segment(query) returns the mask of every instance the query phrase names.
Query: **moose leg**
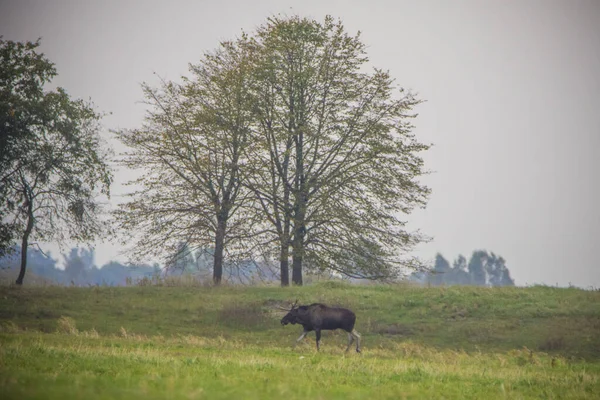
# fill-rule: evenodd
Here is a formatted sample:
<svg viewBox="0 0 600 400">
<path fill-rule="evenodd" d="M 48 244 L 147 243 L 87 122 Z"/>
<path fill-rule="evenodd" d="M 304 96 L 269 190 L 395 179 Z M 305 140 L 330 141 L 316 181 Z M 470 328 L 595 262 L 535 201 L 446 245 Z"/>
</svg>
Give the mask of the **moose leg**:
<svg viewBox="0 0 600 400">
<path fill-rule="evenodd" d="M 317 351 L 321 350 L 320 349 L 320 345 L 319 344 L 321 337 L 321 331 L 320 329 L 316 329 L 315 331 L 316 335 L 316 341 Z"/>
<path fill-rule="evenodd" d="M 349 352 L 348 351 L 352 344 L 354 340 L 354 337 L 352 333 L 348 333 L 348 338 L 349 340 L 348 345 L 345 351 L 345 352 Z"/>
<path fill-rule="evenodd" d="M 304 330 L 303 332 L 296 341 L 293 347 L 295 348 L 298 343 L 307 335 L 308 331 Z"/>
<path fill-rule="evenodd" d="M 357 342 L 356 346 L 356 350 L 359 354 L 361 352 L 360 347 L 360 343 L 361 335 L 355 330 L 354 329 L 351 333 L 351 335 L 355 337 Z M 350 341 L 349 348 L 351 343 Z"/>
</svg>

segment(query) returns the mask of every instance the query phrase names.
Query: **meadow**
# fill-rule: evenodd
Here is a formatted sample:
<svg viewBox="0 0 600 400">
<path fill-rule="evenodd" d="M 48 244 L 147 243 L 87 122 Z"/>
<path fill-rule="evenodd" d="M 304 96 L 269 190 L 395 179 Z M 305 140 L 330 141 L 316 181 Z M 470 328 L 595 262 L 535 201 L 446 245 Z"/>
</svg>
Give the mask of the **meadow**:
<svg viewBox="0 0 600 400">
<path fill-rule="evenodd" d="M 240 399 L 301 398 L 488 399 L 503 398 L 589 399 L 600 398 L 600 291 L 535 286 L 530 288 L 422 287 L 407 285 L 351 285 L 341 282 L 324 282 L 302 287 L 211 287 L 199 285 L 150 285 L 123 287 L 0 287 L 0 392 L 3 398 L 168 399 Z M 292 345 L 302 329 L 297 326 L 282 327 L 279 321 L 283 314 L 276 306 L 298 300 L 302 303 L 322 302 L 351 308 L 358 315 L 356 328 L 362 335 L 363 353 L 344 352 L 347 341 L 345 332 L 324 332 L 319 353 L 312 332 L 293 350 Z"/>
</svg>

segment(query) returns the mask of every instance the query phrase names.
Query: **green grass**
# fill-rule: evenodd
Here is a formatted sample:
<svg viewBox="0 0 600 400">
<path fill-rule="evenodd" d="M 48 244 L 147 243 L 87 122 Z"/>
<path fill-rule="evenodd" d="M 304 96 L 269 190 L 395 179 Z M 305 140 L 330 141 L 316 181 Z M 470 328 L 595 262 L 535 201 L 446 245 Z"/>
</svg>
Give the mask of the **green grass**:
<svg viewBox="0 0 600 400">
<path fill-rule="evenodd" d="M 357 286 L 328 282 L 300 288 L 250 287 L 130 287 L 122 288 L 0 287 L 0 392 L 3 398 L 245 398 L 325 398 L 473 398 L 597 398 L 600 388 L 600 292 L 544 287 L 491 289 L 466 287 L 422 288 L 405 285 Z M 303 304 L 317 301 L 350 307 L 357 313 L 357 329 L 363 336 L 363 354 L 343 353 L 347 338 L 343 332 L 324 332 L 320 353 L 316 352 L 312 333 L 294 351 L 291 347 L 302 328 L 279 325 L 282 314 L 274 311 L 273 304 L 297 299 Z"/>
</svg>

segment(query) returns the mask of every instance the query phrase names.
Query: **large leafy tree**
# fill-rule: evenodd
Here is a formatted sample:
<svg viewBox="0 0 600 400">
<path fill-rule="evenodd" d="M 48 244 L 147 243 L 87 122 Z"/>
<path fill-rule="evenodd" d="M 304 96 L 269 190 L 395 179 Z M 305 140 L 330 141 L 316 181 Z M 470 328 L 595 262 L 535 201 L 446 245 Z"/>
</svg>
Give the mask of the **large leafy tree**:
<svg viewBox="0 0 600 400">
<path fill-rule="evenodd" d="M 44 91 L 44 85 L 56 75 L 54 65 L 38 51 L 39 41 L 22 43 L 0 40 L 0 126 L 2 130 L 0 150 L 0 209 L 2 224 L 2 242 L 5 249 L 21 238 L 21 267 L 16 283 L 22 285 L 27 265 L 27 249 L 31 239 L 60 242 L 65 240 L 90 241 L 105 231 L 106 227 L 100 216 L 101 207 L 97 199 L 99 195 L 109 196 L 111 174 L 107 161 L 107 153 L 102 146 L 99 134 L 101 115 L 95 111 L 91 103 L 80 100 L 72 100 L 63 88 L 50 91 Z"/>
<path fill-rule="evenodd" d="M 187 256 L 186 252 L 180 252 L 183 242 L 188 252 L 213 247 L 213 280 L 215 284 L 221 283 L 226 252 L 242 254 L 246 248 L 238 243 L 247 239 L 251 217 L 240 212 L 240 208 L 246 206 L 247 195 L 242 184 L 244 178 L 245 148 L 249 142 L 250 116 L 247 91 L 247 55 L 238 45 L 225 42 L 214 53 L 207 53 L 198 64 L 189 66 L 192 76 L 181 83 L 162 81 L 159 89 L 143 84 L 146 101 L 150 108 L 142 128 L 116 132 L 119 139 L 131 149 L 122 159 L 125 166 L 146 170 L 140 178 L 132 182 L 140 188 L 131 195 L 131 200 L 123 205 L 116 214 L 124 231 L 140 233 L 133 251 L 133 257 L 162 256 L 169 264 L 175 262 L 172 255 Z"/>
<path fill-rule="evenodd" d="M 225 255 L 239 253 L 249 257 L 261 254 L 279 260 L 282 285 L 289 285 L 289 263 L 292 262 L 292 283 L 302 285 L 303 268 L 334 271 L 351 277 L 381 279 L 397 276 L 402 266 L 415 266 L 405 254 L 423 238 L 419 233 L 406 232 L 402 218 L 415 207 L 425 206 L 429 190 L 416 180 L 424 173 L 422 160 L 418 154 L 429 146 L 417 142 L 411 132 L 412 109 L 420 102 L 412 95 L 397 87 L 386 71 L 366 69 L 365 46 L 358 35 L 349 36 L 341 23 L 327 17 L 323 22 L 294 17 L 270 19 L 252 35 L 244 35 L 235 41 L 222 43 L 218 50 L 205 56 L 200 63 L 191 67 L 193 77 L 180 83 L 164 82 L 158 90 L 144 85 L 146 98 L 151 107 L 142 129 L 117 132 L 120 139 L 133 149 L 124 159 L 126 166 L 146 168 L 146 172 L 136 183 L 142 187 L 118 213 L 124 229 L 141 233 L 134 251 L 141 255 L 165 252 L 172 255 L 181 241 L 191 244 L 189 249 L 214 247 L 214 282 L 220 283 Z"/>
<path fill-rule="evenodd" d="M 53 64 L 35 50 L 39 45 L 39 41 L 22 43 L 10 41 L 5 41 L 0 38 L 0 178 L 0 199 L 2 206 L 2 218 L 0 222 L 0 256 L 9 252 L 14 248 L 12 244 L 18 233 L 16 225 L 10 224 L 7 218 L 7 210 L 14 210 L 15 202 L 8 198 L 9 192 L 9 180 L 14 179 L 23 162 L 22 157 L 23 152 L 27 151 L 24 139 L 31 139 L 33 132 L 27 127 L 40 123 L 36 105 L 43 96 L 43 85 L 48 82 L 57 74 Z"/>
<path fill-rule="evenodd" d="M 351 277 L 377 279 L 389 278 L 398 274 L 402 266 L 415 266 L 414 261 L 405 257 L 413 245 L 424 239 L 420 234 L 406 232 L 401 217 L 426 204 L 429 189 L 418 183 L 417 178 L 424 173 L 423 162 L 418 153 L 429 147 L 416 141 L 411 132 L 412 109 L 420 102 L 413 95 L 395 87 L 393 80 L 387 72 L 378 69 L 368 70 L 365 46 L 358 36 L 349 36 L 341 23 L 328 16 L 323 23 L 298 17 L 287 18 L 271 18 L 248 43 L 256 50 L 254 79 L 250 82 L 254 97 L 253 112 L 256 119 L 254 139 L 263 145 L 249 148 L 256 152 L 251 158 L 263 159 L 248 180 L 279 241 L 282 284 L 287 284 L 287 278 L 290 247 L 292 262 L 292 283 L 301 285 L 303 267 L 321 270 L 332 270 Z"/>
</svg>

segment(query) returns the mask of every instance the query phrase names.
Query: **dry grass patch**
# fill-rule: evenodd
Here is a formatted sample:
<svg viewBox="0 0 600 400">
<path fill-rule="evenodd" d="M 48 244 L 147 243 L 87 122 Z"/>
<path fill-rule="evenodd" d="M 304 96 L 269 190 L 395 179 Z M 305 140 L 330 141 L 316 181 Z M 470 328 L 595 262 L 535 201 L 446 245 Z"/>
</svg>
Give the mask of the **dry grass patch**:
<svg viewBox="0 0 600 400">
<path fill-rule="evenodd" d="M 67 334 L 71 334 L 75 335 L 79 333 L 76 327 L 76 323 L 74 319 L 70 317 L 61 316 L 57 321 L 57 332 L 60 333 Z"/>
</svg>

